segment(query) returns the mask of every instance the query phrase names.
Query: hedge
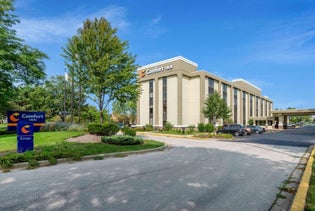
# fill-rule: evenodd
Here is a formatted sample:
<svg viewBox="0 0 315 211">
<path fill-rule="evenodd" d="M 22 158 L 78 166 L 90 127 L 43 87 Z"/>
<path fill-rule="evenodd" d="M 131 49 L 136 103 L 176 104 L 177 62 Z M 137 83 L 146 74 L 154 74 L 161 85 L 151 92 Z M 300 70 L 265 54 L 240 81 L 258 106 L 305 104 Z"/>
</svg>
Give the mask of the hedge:
<svg viewBox="0 0 315 211">
<path fill-rule="evenodd" d="M 122 131 L 124 135 L 129 136 L 136 136 L 136 131 L 128 127 L 124 127 L 123 129 L 122 127 Z"/>
<path fill-rule="evenodd" d="M 88 130 L 90 134 L 98 135 L 103 136 L 111 136 L 116 134 L 120 129 L 120 127 L 114 123 L 108 122 L 107 122 L 103 124 L 89 124 L 88 126 Z"/>
<path fill-rule="evenodd" d="M 105 137 L 105 136 L 101 138 L 102 142 L 105 143 L 117 145 L 134 145 L 143 144 L 144 142 L 142 138 L 130 136 L 120 136 L 114 135 L 116 136 Z"/>
</svg>

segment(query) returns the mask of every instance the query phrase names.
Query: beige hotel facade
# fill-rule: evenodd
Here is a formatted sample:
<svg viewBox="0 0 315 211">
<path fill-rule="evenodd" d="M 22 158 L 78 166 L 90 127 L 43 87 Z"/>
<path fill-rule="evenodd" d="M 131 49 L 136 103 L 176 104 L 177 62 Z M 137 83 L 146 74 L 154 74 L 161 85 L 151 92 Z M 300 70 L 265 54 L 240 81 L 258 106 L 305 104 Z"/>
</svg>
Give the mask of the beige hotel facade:
<svg viewBox="0 0 315 211">
<path fill-rule="evenodd" d="M 139 82 L 141 86 L 141 94 L 137 104 L 137 125 L 143 125 L 150 124 L 156 127 L 162 127 L 165 122 L 170 122 L 176 127 L 182 127 L 190 125 L 196 125 L 199 123 L 207 123 L 208 119 L 202 114 L 205 99 L 215 91 L 219 92 L 222 98 L 224 99 L 231 110 L 231 120 L 235 123 L 246 125 L 249 119 L 253 119 L 257 123 L 260 119 L 260 123 L 264 125 L 272 125 L 272 121 L 268 122 L 267 117 L 271 117 L 271 111 L 273 108 L 273 103 L 268 97 L 262 96 L 261 89 L 250 83 L 242 79 L 238 79 L 230 81 L 224 79 L 203 70 L 197 70 L 197 64 L 181 56 L 180 56 L 143 66 L 138 69 L 139 78 Z M 222 125 L 223 121 L 219 120 L 217 125 Z"/>
</svg>

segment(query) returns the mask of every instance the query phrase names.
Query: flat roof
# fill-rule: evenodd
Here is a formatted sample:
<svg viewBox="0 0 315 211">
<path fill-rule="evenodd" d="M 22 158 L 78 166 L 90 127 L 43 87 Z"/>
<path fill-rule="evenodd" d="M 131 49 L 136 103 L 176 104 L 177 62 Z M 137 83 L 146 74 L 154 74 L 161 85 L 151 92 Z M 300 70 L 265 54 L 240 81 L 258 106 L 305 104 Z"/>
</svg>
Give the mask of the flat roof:
<svg viewBox="0 0 315 211">
<path fill-rule="evenodd" d="M 176 61 L 181 60 L 193 66 L 198 67 L 198 64 L 187 59 L 181 56 L 177 56 L 175 57 L 161 61 L 146 65 L 142 66 L 143 67 L 138 68 L 138 70 L 143 69 L 151 68 L 152 67 L 162 65 L 166 63 L 168 63 Z"/>
<path fill-rule="evenodd" d="M 249 82 L 244 79 L 240 78 L 239 79 L 235 79 L 231 81 L 234 82 L 243 82 L 259 90 L 260 92 L 261 90 L 262 89 Z"/>
</svg>

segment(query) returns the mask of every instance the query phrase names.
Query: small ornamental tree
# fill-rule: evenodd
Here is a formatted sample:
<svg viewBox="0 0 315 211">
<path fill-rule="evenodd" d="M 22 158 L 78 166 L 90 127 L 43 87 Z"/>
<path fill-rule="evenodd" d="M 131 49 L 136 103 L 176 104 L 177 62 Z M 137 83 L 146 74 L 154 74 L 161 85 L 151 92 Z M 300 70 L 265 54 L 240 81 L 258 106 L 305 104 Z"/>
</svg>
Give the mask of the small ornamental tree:
<svg viewBox="0 0 315 211">
<path fill-rule="evenodd" d="M 219 93 L 215 91 L 215 92 L 207 97 L 204 103 L 204 107 L 202 111 L 202 112 L 205 116 L 205 117 L 209 119 L 209 122 L 215 125 L 219 118 L 224 120 L 227 119 L 231 116 L 231 111 L 228 107 L 226 103 L 221 97 Z"/>
<path fill-rule="evenodd" d="M 253 125 L 254 123 L 253 119 L 249 119 L 248 122 L 249 125 Z"/>
</svg>

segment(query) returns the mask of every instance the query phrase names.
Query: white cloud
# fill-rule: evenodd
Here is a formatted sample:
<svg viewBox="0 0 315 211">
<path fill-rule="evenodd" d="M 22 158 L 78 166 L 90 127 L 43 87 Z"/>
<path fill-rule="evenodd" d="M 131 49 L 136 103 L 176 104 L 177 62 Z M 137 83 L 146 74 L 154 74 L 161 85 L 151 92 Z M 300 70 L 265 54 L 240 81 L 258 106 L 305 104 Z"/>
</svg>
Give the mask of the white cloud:
<svg viewBox="0 0 315 211">
<path fill-rule="evenodd" d="M 152 38 L 158 38 L 163 34 L 167 32 L 166 28 L 162 25 L 161 26 L 162 16 L 156 16 L 158 17 L 154 17 L 148 24 L 145 31 L 146 33 L 146 35 L 150 36 Z"/>
<path fill-rule="evenodd" d="M 83 21 L 88 18 L 92 20 L 96 17 L 99 18 L 104 17 L 111 23 L 112 27 L 118 28 L 120 30 L 124 30 L 128 26 L 128 22 L 125 19 L 126 9 L 122 7 L 115 6 L 111 6 L 100 10 L 94 13 L 90 14 L 83 14 L 80 12 L 74 12 L 66 14 L 56 17 L 28 18 L 20 17 L 20 23 L 16 27 L 17 35 L 21 38 L 28 42 L 39 43 L 46 42 L 58 42 L 67 38 L 69 38 L 75 34 L 78 28 L 82 26 Z"/>
<path fill-rule="evenodd" d="M 255 53 L 250 56 L 250 60 L 255 61 L 261 61 L 277 63 L 286 63 L 309 62 L 314 62 L 315 56 L 315 28 L 314 17 L 310 17 L 306 17 L 295 19 L 288 22 L 279 24 L 270 29 L 266 30 L 261 38 L 264 40 L 254 47 Z"/>
<path fill-rule="evenodd" d="M 151 22 L 152 26 L 153 25 L 159 24 L 162 18 L 163 17 L 160 16 L 153 18 Z"/>
</svg>

